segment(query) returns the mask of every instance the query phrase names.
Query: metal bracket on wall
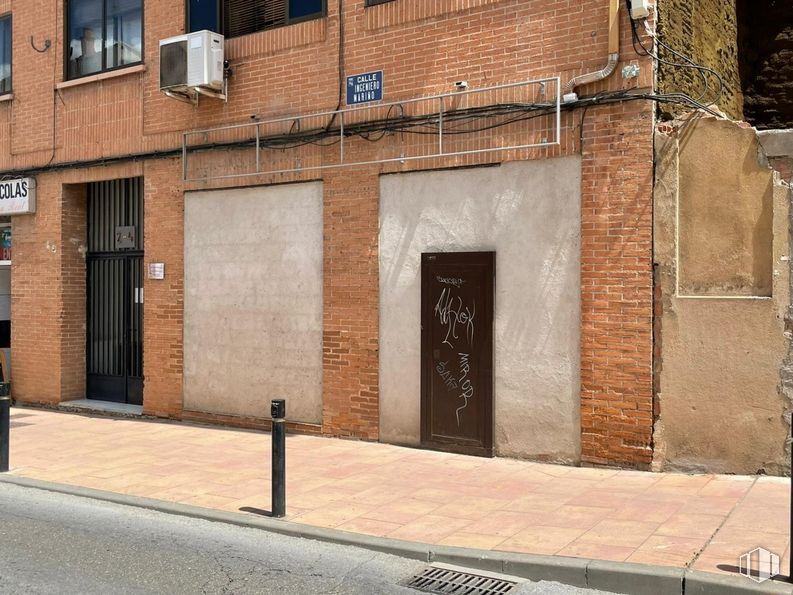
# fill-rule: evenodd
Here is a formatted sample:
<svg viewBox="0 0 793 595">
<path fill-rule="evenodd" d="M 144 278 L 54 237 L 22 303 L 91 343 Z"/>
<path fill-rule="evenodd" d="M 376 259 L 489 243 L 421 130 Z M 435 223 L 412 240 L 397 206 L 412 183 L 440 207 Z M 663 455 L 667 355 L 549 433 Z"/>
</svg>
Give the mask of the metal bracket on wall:
<svg viewBox="0 0 793 595">
<path fill-rule="evenodd" d="M 228 79 L 224 79 L 224 88 L 222 93 L 214 91 L 200 87 L 194 87 L 197 94 L 206 96 L 211 98 L 223 100 L 224 104 L 228 102 Z M 196 97 L 196 103 L 198 101 Z"/>
<path fill-rule="evenodd" d="M 640 66 L 637 64 L 630 64 L 623 67 L 622 72 L 622 79 L 626 80 L 638 77 L 640 73 Z"/>
<path fill-rule="evenodd" d="M 43 49 L 39 49 L 34 42 L 34 38 L 31 34 L 30 39 L 30 45 L 36 52 L 40 53 L 44 53 L 50 49 L 52 45 L 51 39 L 45 39 Z"/>
<path fill-rule="evenodd" d="M 561 86 L 559 76 L 505 84 L 383 103 L 349 106 L 340 110 L 294 115 L 266 120 L 254 117 L 252 122 L 182 133 L 183 182 L 202 181 L 386 163 L 403 163 L 416 160 L 452 158 L 494 152 L 539 149 L 559 145 L 561 133 Z M 230 149 L 238 153 L 232 168 L 227 160 Z M 225 100 L 225 96 L 202 90 L 202 94 Z"/>
<path fill-rule="evenodd" d="M 184 90 L 175 90 L 171 89 L 163 90 L 163 93 L 167 96 L 181 102 L 190 104 L 197 108 L 199 101 L 201 95 L 215 99 L 219 99 L 226 103 L 228 102 L 228 79 L 224 79 L 224 88 L 222 93 L 201 87 L 191 87 Z"/>
<path fill-rule="evenodd" d="M 178 91 L 168 90 L 164 90 L 163 93 L 167 96 L 181 102 L 190 104 L 196 107 L 198 104 L 198 93 L 189 93 Z"/>
</svg>

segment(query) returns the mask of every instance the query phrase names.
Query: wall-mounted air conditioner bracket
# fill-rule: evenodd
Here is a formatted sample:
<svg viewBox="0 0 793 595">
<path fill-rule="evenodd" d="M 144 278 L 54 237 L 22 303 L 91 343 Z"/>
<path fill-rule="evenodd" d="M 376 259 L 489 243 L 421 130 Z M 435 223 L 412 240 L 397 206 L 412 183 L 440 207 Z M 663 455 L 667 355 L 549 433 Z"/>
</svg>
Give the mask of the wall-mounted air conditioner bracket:
<svg viewBox="0 0 793 595">
<path fill-rule="evenodd" d="M 190 104 L 197 108 L 199 103 L 199 99 L 201 95 L 215 99 L 219 99 L 227 103 L 228 101 L 228 80 L 224 79 L 223 88 L 223 93 L 202 87 L 190 87 L 178 90 L 172 89 L 163 90 L 163 93 L 167 96 L 182 102 Z"/>
<path fill-rule="evenodd" d="M 220 99 L 226 103 L 228 102 L 228 79 L 224 78 L 223 85 L 223 92 L 220 92 L 200 87 L 195 87 L 194 90 L 199 94 L 216 99 Z M 197 104 L 197 98 L 196 101 Z"/>
<path fill-rule="evenodd" d="M 194 106 L 198 106 L 198 94 L 191 88 L 192 94 L 185 91 L 163 90 L 163 92 L 166 96 L 177 100 L 181 102 L 190 104 Z"/>
</svg>

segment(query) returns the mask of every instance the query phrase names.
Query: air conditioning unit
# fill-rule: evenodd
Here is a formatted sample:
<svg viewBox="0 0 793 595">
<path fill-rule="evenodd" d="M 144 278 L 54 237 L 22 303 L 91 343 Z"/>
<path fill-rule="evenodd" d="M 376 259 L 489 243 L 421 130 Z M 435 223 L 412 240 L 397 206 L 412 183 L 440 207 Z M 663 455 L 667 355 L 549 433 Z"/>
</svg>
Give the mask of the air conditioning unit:
<svg viewBox="0 0 793 595">
<path fill-rule="evenodd" d="M 161 40 L 160 45 L 160 90 L 171 96 L 178 95 L 193 96 L 197 93 L 221 97 L 224 89 L 224 36 L 210 31 L 204 30 Z"/>
</svg>

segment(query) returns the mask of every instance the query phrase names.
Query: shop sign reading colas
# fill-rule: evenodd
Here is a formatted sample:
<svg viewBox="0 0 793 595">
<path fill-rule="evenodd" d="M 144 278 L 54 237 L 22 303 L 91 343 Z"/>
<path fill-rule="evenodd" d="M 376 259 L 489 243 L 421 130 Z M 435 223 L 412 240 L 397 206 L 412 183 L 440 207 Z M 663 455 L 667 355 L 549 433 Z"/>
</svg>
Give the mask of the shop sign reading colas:
<svg viewBox="0 0 793 595">
<path fill-rule="evenodd" d="M 11 215 L 30 214 L 35 213 L 36 204 L 35 199 L 36 190 L 35 179 L 31 178 L 20 178 L 22 179 L 0 180 L 0 215 Z"/>
</svg>

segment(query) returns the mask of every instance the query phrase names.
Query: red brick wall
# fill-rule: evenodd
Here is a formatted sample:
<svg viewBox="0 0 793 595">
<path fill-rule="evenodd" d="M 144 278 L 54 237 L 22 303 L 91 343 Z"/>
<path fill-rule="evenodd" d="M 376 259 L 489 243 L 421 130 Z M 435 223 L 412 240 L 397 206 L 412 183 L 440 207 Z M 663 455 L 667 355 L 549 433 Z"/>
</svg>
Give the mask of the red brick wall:
<svg viewBox="0 0 793 595">
<path fill-rule="evenodd" d="M 11 277 L 12 289 L 12 396 L 26 402 L 53 404 L 85 396 L 86 303 L 85 298 L 86 182 L 135 176 L 142 173 L 142 164 L 127 164 L 111 167 L 84 169 L 72 169 L 67 172 L 37 175 L 37 213 L 31 216 L 16 216 L 12 218 L 13 255 Z"/>
<path fill-rule="evenodd" d="M 153 262 L 165 263 L 165 275 L 163 280 L 146 279 L 144 283 L 144 413 L 166 417 L 180 417 L 182 406 L 184 279 L 184 193 L 178 180 L 181 174 L 181 160 L 152 160 L 146 163 L 144 174 L 145 193 L 144 204 L 144 267 Z"/>
<path fill-rule="evenodd" d="M 379 176 L 369 168 L 327 174 L 324 179 L 324 242 L 323 425 L 324 433 L 377 440 L 379 423 L 378 392 L 378 322 L 379 297 L 378 220 Z"/>
<path fill-rule="evenodd" d="M 171 100 L 159 92 L 158 40 L 184 32 L 184 0 L 147 0 L 145 8 L 145 67 L 119 71 L 112 78 L 63 86 L 63 2 L 32 0 L 14 4 L 14 100 L 0 103 L 0 148 L 0 169 L 5 170 L 44 164 L 180 147 L 181 131 L 248 121 L 253 113 L 264 117 L 334 109 L 338 100 L 338 52 L 339 30 L 338 0 L 329 0 L 327 18 L 227 40 L 227 55 L 234 73 L 230 81 L 228 104 L 203 98 L 198 108 Z M 565 79 L 581 72 L 602 68 L 607 51 L 608 0 L 599 0 L 586 6 L 557 0 L 401 0 L 366 8 L 363 0 L 345 0 L 345 75 L 381 68 L 385 71 L 385 100 L 395 100 L 452 90 L 453 81 L 466 79 L 472 87 L 558 75 Z M 625 61 L 638 59 L 631 47 L 627 16 L 622 12 L 622 50 Z M 629 81 L 628 85 L 651 85 L 651 70 L 645 58 L 642 79 Z M 30 34 L 41 48 L 45 39 L 51 39 L 54 47 L 40 55 L 30 45 Z M 610 82 L 592 86 L 591 91 L 623 86 L 617 75 Z M 11 10 L 11 0 L 0 0 L 0 8 Z M 53 109 L 55 113 L 55 151 L 53 156 Z"/>
<path fill-rule="evenodd" d="M 11 276 L 11 304 L 12 396 L 29 402 L 58 403 L 61 399 L 61 332 L 62 302 L 60 285 L 62 241 L 61 230 L 61 189 L 54 179 L 39 177 L 37 195 L 47 199 L 38 201 L 36 215 L 17 216 L 12 218 L 12 236 L 13 246 Z"/>
<path fill-rule="evenodd" d="M 325 193 L 324 432 L 376 440 L 378 433 L 378 173 L 490 162 L 504 157 L 494 154 L 477 158 L 240 179 L 225 182 L 182 184 L 180 159 L 153 160 L 103 168 L 77 169 L 40 175 L 39 212 L 33 217 L 15 217 L 12 293 L 15 393 L 29 400 L 54 402 L 80 394 L 80 380 L 64 360 L 82 358 L 77 344 L 80 265 L 67 243 L 79 230 L 68 203 L 78 200 L 65 185 L 137 174 L 145 177 L 145 263 L 165 262 L 165 281 L 145 280 L 145 411 L 150 414 L 179 417 L 182 408 L 183 190 L 323 178 Z M 327 18 L 227 41 L 227 53 L 233 72 L 228 103 L 203 99 L 197 108 L 169 100 L 159 92 L 158 40 L 184 31 L 184 0 L 147 0 L 145 12 L 145 67 L 93 82 L 63 85 L 63 3 L 46 0 L 14 2 L 14 100 L 0 103 L 0 171 L 181 147 L 181 131 L 249 121 L 252 114 L 268 117 L 334 109 L 338 101 L 338 48 L 340 35 L 339 0 L 329 0 Z M 584 133 L 582 204 L 582 448 L 585 462 L 640 466 L 648 463 L 652 425 L 650 215 L 652 163 L 652 104 L 639 102 L 612 107 L 589 108 Z M 383 68 L 386 101 L 450 91 L 454 80 L 466 79 L 472 87 L 558 75 L 563 79 L 603 67 L 607 50 L 608 0 L 580 4 L 559 0 L 400 0 L 366 8 L 363 0 L 345 0 L 345 75 Z M 622 81 L 619 74 L 581 91 L 585 94 L 630 86 L 652 87 L 652 65 L 632 52 L 627 15 L 621 18 L 621 62 L 638 61 L 643 67 L 639 80 Z M 559 148 L 509 155 L 510 159 L 565 155 L 578 152 L 580 110 L 564 117 Z M 47 37 L 54 41 L 53 49 L 39 55 L 30 47 L 30 34 L 40 47 Z M 10 0 L 0 0 L 0 10 L 12 8 Z"/>
<path fill-rule="evenodd" d="M 61 231 L 61 263 L 60 272 L 62 299 L 60 320 L 61 326 L 61 400 L 81 399 L 85 397 L 86 371 L 86 263 L 85 259 L 87 219 L 87 205 L 86 186 L 82 184 L 70 184 L 62 186 Z"/>
<path fill-rule="evenodd" d="M 31 46 L 31 37 L 41 49 L 46 38 L 54 41 L 54 25 L 58 3 L 41 0 L 28 0 L 24 2 L 8 2 L 8 9 L 12 14 L 13 60 L 12 85 L 14 100 L 0 108 L 7 111 L 9 127 L 7 131 L 11 140 L 11 153 L 26 163 L 47 161 L 52 155 L 53 139 L 53 115 L 55 108 L 55 97 L 53 87 L 53 76 L 60 63 L 54 48 L 44 53 L 36 52 Z"/>
<path fill-rule="evenodd" d="M 652 204 L 653 160 L 652 145 L 648 142 L 653 130 L 652 115 L 641 102 L 591 110 L 587 117 L 582 157 L 582 272 L 581 399 L 582 459 L 585 463 L 648 467 L 652 458 L 651 442 L 653 413 L 652 371 L 652 315 L 653 293 L 652 264 Z"/>
</svg>

